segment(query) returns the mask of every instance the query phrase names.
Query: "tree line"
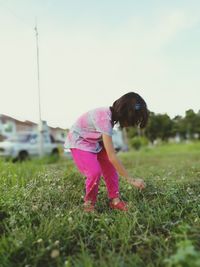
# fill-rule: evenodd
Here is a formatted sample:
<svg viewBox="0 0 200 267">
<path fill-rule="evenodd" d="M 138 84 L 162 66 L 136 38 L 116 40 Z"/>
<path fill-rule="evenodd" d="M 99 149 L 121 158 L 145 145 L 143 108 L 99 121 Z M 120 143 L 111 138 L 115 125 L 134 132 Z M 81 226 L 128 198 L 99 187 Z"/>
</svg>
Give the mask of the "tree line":
<svg viewBox="0 0 200 267">
<path fill-rule="evenodd" d="M 190 109 L 185 112 L 185 116 L 178 115 L 171 119 L 168 114 L 156 114 L 150 111 L 148 124 L 146 128 L 142 130 L 135 128 L 129 128 L 127 131 L 129 141 L 133 143 L 139 139 L 143 139 L 143 142 L 150 141 L 153 143 L 156 140 L 168 141 L 168 140 L 173 138 L 179 140 L 179 141 L 183 140 L 194 139 L 200 139 L 200 109 L 196 114 L 193 109 Z"/>
</svg>

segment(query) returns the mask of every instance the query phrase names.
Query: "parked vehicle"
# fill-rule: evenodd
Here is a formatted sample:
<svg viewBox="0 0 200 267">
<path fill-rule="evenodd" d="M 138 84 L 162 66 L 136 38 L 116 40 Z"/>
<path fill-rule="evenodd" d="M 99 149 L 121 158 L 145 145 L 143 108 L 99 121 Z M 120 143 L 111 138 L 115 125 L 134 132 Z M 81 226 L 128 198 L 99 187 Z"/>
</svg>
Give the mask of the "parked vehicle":
<svg viewBox="0 0 200 267">
<path fill-rule="evenodd" d="M 114 128 L 113 133 L 112 139 L 114 147 L 116 151 L 116 152 L 123 151 L 128 151 L 128 147 L 124 140 L 123 136 L 122 131 L 118 130 L 115 130 Z"/>
<path fill-rule="evenodd" d="M 40 144 L 39 135 L 37 132 L 33 132 L 29 133 L 18 133 L 18 134 L 7 139 L 1 142 L 0 143 L 0 157 L 9 158 L 10 158 L 14 161 L 18 161 L 16 160 L 22 161 L 32 157 L 36 157 L 40 155 L 39 148 Z M 50 155 L 59 156 L 59 148 L 57 144 L 55 142 L 53 136 L 52 136 L 48 133 L 43 133 L 43 155 Z"/>
</svg>

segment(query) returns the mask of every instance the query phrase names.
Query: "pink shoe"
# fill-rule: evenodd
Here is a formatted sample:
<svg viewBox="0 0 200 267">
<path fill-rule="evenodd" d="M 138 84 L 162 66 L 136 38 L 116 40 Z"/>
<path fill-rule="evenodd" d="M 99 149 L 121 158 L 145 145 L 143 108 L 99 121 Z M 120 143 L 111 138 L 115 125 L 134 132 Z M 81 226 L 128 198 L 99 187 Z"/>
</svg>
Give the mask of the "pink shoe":
<svg viewBox="0 0 200 267">
<path fill-rule="evenodd" d="M 88 201 L 84 203 L 84 211 L 87 212 L 94 212 L 95 208 L 95 204 L 89 201 Z"/>
<path fill-rule="evenodd" d="M 116 204 L 115 204 L 111 202 L 110 204 L 110 208 L 119 210 L 124 211 L 128 211 L 127 203 L 123 201 L 120 201 Z"/>
</svg>

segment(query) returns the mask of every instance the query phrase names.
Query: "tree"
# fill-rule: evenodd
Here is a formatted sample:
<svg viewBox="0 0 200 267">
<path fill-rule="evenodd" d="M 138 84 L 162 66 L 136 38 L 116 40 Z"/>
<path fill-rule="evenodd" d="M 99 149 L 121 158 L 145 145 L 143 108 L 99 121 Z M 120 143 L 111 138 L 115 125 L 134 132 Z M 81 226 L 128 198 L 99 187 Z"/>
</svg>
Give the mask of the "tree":
<svg viewBox="0 0 200 267">
<path fill-rule="evenodd" d="M 168 140 L 169 137 L 173 136 L 173 130 L 172 132 L 173 127 L 173 123 L 169 116 L 166 114 L 159 114 L 155 115 L 152 111 L 150 114 L 149 121 L 146 131 L 146 134 L 149 139 L 153 142 L 155 139 L 159 138 L 164 141 Z"/>
<path fill-rule="evenodd" d="M 186 130 L 187 134 L 186 133 L 188 139 L 189 138 L 194 138 L 194 134 L 200 134 L 200 114 L 198 113 L 196 114 L 192 109 L 188 109 L 190 110 L 187 110 L 185 114 L 186 114 L 184 120 L 184 126 Z"/>
</svg>

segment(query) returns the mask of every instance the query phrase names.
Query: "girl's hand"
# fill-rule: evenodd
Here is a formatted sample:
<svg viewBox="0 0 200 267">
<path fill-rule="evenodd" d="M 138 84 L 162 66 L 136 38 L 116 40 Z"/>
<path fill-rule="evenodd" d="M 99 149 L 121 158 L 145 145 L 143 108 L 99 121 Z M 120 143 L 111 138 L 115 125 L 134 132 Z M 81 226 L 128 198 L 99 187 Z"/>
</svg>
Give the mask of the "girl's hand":
<svg viewBox="0 0 200 267">
<path fill-rule="evenodd" d="M 129 179 L 129 183 L 133 185 L 137 188 L 139 189 L 143 189 L 147 186 L 146 185 L 143 179 L 131 179 L 133 178 Z"/>
</svg>

